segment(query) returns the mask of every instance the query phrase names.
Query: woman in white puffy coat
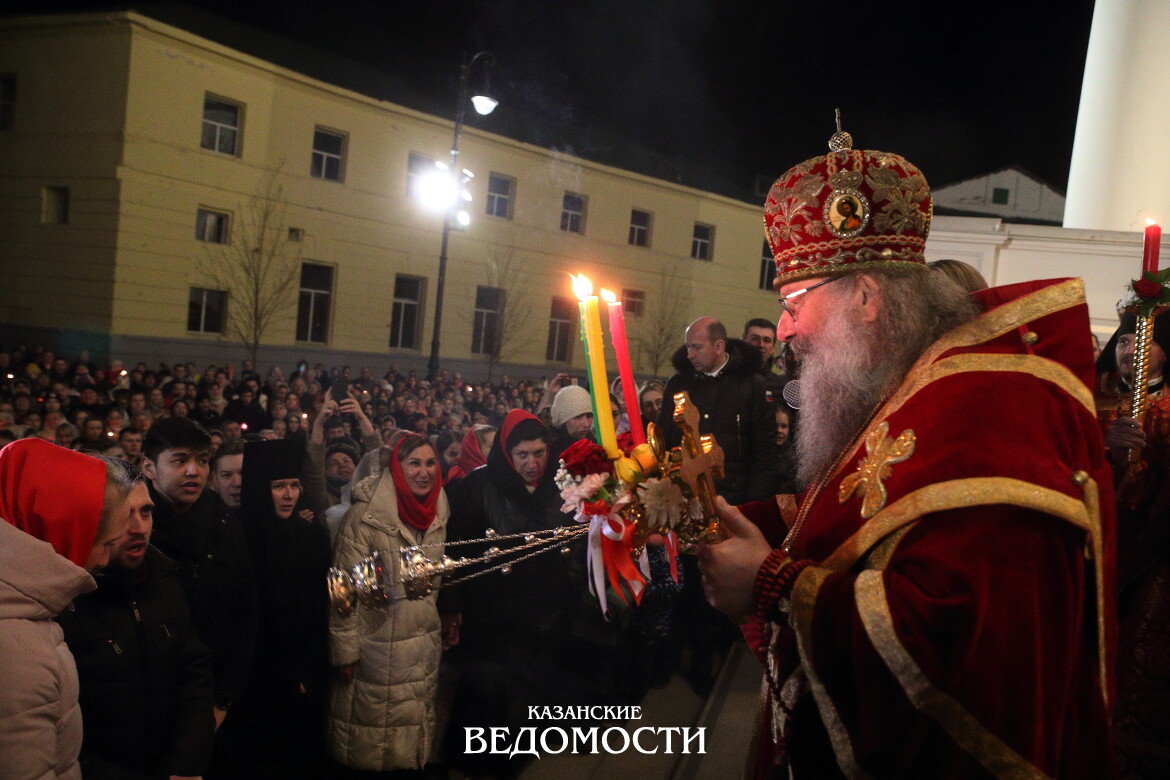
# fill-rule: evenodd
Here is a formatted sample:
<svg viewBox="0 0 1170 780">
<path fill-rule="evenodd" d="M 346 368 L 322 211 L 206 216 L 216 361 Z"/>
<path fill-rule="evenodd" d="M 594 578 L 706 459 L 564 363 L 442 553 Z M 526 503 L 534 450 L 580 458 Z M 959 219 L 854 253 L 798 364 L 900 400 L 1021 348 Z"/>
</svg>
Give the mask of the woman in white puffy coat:
<svg viewBox="0 0 1170 780">
<path fill-rule="evenodd" d="M 353 769 L 381 771 L 422 768 L 427 762 L 435 735 L 435 709 L 442 642 L 435 592 L 419 600 L 407 600 L 400 584 L 394 585 L 389 603 L 373 606 L 362 603 L 346 618 L 333 613 L 330 622 L 331 661 L 335 674 L 330 713 L 329 736 L 332 758 Z M 437 453 L 425 436 L 409 435 L 401 439 L 393 450 L 383 448 L 378 470 L 352 487 L 352 506 L 344 520 L 334 548 L 334 567 L 347 572 L 375 550 L 394 553 L 398 548 L 417 544 L 434 545 L 423 550 L 431 559 L 440 559 L 449 515 L 448 501 L 442 490 Z"/>
</svg>

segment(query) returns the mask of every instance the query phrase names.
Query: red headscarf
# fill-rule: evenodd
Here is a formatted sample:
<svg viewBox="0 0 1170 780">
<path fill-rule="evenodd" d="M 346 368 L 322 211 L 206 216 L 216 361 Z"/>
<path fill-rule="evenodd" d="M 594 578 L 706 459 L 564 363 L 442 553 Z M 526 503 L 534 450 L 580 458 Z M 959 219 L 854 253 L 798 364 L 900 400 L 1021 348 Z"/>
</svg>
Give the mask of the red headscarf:
<svg viewBox="0 0 1170 780">
<path fill-rule="evenodd" d="M 404 442 L 414 438 L 414 436 L 405 436 L 397 443 L 390 458 L 390 468 L 397 498 L 399 517 L 412 526 L 425 531 L 435 519 L 438 500 L 442 489 L 441 479 L 436 478 L 428 495 L 422 501 L 414 494 L 407 483 L 399 456 L 399 452 Z M 427 441 L 426 446 L 434 450 L 433 446 Z"/>
<path fill-rule="evenodd" d="M 541 430 L 547 433 L 547 428 L 539 418 L 529 412 L 519 409 L 509 411 L 498 434 L 494 447 L 499 447 L 504 458 L 511 469 L 515 472 L 515 466 L 511 454 L 511 447 L 514 446 L 510 439 L 515 428 L 520 424 L 529 421 L 537 424 Z M 529 487 L 538 483 L 543 476 L 543 471 L 541 476 L 537 478 L 536 482 L 528 483 Z"/>
<path fill-rule="evenodd" d="M 476 431 L 472 427 L 465 435 L 462 441 L 460 453 L 456 465 L 449 470 L 444 484 L 448 484 L 454 480 L 463 478 L 473 470 L 486 463 L 486 456 L 482 451 Z"/>
<path fill-rule="evenodd" d="M 106 468 L 102 461 L 35 437 L 14 441 L 0 450 L 0 517 L 31 536 L 51 544 L 57 553 L 79 566 L 84 566 L 96 539 L 105 494 Z"/>
</svg>

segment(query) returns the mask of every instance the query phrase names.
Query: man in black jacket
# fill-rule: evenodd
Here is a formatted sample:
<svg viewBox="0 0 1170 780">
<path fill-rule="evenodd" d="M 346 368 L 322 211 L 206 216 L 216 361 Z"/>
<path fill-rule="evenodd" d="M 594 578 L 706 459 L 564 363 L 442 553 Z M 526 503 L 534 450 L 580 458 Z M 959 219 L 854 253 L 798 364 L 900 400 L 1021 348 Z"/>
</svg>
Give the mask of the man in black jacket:
<svg viewBox="0 0 1170 780">
<path fill-rule="evenodd" d="M 777 458 L 775 404 L 760 372 L 762 361 L 760 351 L 741 340 L 729 339 L 723 323 L 711 317 L 702 317 L 693 322 L 685 331 L 685 343 L 671 359 L 677 372 L 667 383 L 658 424 L 665 433 L 667 447 L 679 446 L 682 434 L 673 422 L 673 395 L 686 390 L 699 411 L 699 434 L 713 434 L 724 453 L 724 478 L 716 482 L 716 491 L 731 503 L 758 500 L 773 497 L 777 479 Z M 695 556 L 682 556 L 683 590 L 675 613 L 674 655 L 680 654 L 683 640 L 690 647 L 691 668 L 686 672 L 696 692 L 705 697 L 713 686 L 717 654 L 724 652 L 739 632 L 705 601 Z"/>
<path fill-rule="evenodd" d="M 98 590 L 79 597 L 58 619 L 78 666 L 81 705 L 85 728 L 81 762 L 86 779 L 202 775 L 210 759 L 214 734 L 213 687 L 210 652 L 195 634 L 175 563 L 150 545 L 153 503 L 145 483 L 135 484 L 128 500 L 129 521 L 126 531 L 111 550 L 108 566 L 97 576 Z"/>
<path fill-rule="evenodd" d="M 677 372 L 666 384 L 662 411 L 658 423 L 664 432 L 668 447 L 678 446 L 682 435 L 673 423 L 673 395 L 686 390 L 700 413 L 700 434 L 713 434 L 724 452 L 725 477 L 716 484 L 717 491 L 730 503 L 759 500 L 773 496 L 777 460 L 775 407 L 759 371 L 762 360 L 758 350 L 739 340 L 729 339 L 722 323 L 711 317 L 701 317 L 686 329 L 684 345 L 673 356 L 672 363 Z"/>
<path fill-rule="evenodd" d="M 150 492 L 154 503 L 155 545 L 179 565 L 178 577 L 185 590 L 195 626 L 201 639 L 211 648 L 215 690 L 215 716 L 217 727 L 223 724 L 231 704 L 243 694 L 252 660 L 258 622 L 255 574 L 243 530 L 216 493 L 207 489 L 210 436 L 197 424 L 187 419 L 171 417 L 156 422 L 147 434 L 144 447 L 143 471 L 151 481 Z M 230 763 L 228 742 L 234 742 L 230 730 L 216 739 L 215 769 Z"/>
</svg>

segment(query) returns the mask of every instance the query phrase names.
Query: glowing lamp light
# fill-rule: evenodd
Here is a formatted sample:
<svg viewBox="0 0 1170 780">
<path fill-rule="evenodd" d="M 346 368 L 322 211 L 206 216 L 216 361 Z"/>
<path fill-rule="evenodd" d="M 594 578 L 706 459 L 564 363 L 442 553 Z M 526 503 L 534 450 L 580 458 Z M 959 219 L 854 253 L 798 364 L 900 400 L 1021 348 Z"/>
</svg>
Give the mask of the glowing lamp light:
<svg viewBox="0 0 1170 780">
<path fill-rule="evenodd" d="M 470 223 L 470 217 L 468 212 L 464 210 L 460 210 L 456 215 L 456 222 L 462 227 L 467 227 Z"/>
<path fill-rule="evenodd" d="M 128 373 L 128 371 L 124 369 L 120 372 L 121 377 L 122 376 L 126 376 Z"/>
<path fill-rule="evenodd" d="M 247 423 L 240 423 L 240 428 L 245 431 L 249 428 L 248 427 Z"/>
<path fill-rule="evenodd" d="M 574 292 L 580 301 L 584 301 L 593 294 L 593 286 L 589 279 L 582 274 L 577 274 L 573 279 L 572 283 Z"/>
<path fill-rule="evenodd" d="M 302 413 L 302 419 L 306 419 L 308 418 L 308 414 L 306 413 Z"/>
<path fill-rule="evenodd" d="M 617 299 L 615 293 L 604 288 L 600 289 L 600 297 L 608 304 L 616 303 Z"/>
<path fill-rule="evenodd" d="M 421 176 L 416 186 L 416 198 L 421 205 L 428 210 L 441 212 L 450 208 L 455 202 L 459 193 L 459 187 L 447 170 L 445 165 L 440 168 Z"/>
<path fill-rule="evenodd" d="M 477 95 L 470 98 L 473 106 L 477 113 L 485 116 L 491 114 L 499 104 L 499 101 L 488 95 Z"/>
</svg>

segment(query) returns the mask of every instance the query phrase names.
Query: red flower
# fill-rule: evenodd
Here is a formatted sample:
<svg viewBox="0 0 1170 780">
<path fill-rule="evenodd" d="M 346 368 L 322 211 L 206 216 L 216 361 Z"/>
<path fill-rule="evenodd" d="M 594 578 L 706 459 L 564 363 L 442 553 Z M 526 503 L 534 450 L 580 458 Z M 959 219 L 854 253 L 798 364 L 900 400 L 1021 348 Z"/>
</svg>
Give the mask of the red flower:
<svg viewBox="0 0 1170 780">
<path fill-rule="evenodd" d="M 632 433 L 628 432 L 624 432 L 617 435 L 617 445 L 624 455 L 629 456 L 635 445 L 634 439 Z"/>
<path fill-rule="evenodd" d="M 582 514 L 589 515 L 594 515 L 607 516 L 610 511 L 610 505 L 604 500 L 593 502 L 585 502 L 582 507 Z"/>
<path fill-rule="evenodd" d="M 1158 282 L 1143 278 L 1132 282 L 1134 293 L 1139 297 L 1145 299 L 1156 299 L 1162 297 L 1163 287 Z"/>
<path fill-rule="evenodd" d="M 560 459 L 569 473 L 575 476 L 582 477 L 590 474 L 603 473 L 609 473 L 611 469 L 609 458 L 602 447 L 587 439 L 581 439 L 566 449 L 562 454 Z"/>
</svg>

